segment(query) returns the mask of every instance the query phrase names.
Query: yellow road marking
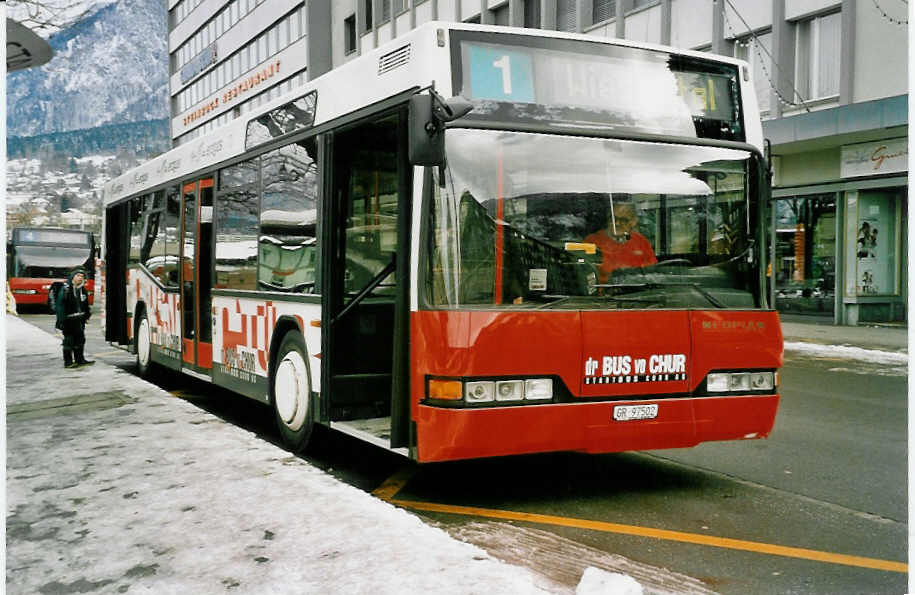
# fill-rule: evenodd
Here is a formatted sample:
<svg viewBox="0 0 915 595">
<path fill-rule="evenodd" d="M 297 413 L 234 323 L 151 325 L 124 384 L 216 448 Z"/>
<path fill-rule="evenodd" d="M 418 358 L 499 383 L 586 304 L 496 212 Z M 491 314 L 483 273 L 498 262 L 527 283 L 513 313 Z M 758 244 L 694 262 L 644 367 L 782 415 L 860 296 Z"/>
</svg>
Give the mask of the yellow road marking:
<svg viewBox="0 0 915 595">
<path fill-rule="evenodd" d="M 415 467 L 404 467 L 386 480 L 377 488 L 371 494 L 384 501 L 392 502 L 397 493 L 406 485 L 416 472 Z"/>
<path fill-rule="evenodd" d="M 568 527 L 688 543 L 758 553 L 894 572 L 908 573 L 907 563 L 786 546 L 654 528 L 539 514 L 403 500 L 394 498 L 415 472 L 414 467 L 397 472 L 374 491 L 373 495 L 394 505 L 421 511 L 436 512 Z"/>
</svg>

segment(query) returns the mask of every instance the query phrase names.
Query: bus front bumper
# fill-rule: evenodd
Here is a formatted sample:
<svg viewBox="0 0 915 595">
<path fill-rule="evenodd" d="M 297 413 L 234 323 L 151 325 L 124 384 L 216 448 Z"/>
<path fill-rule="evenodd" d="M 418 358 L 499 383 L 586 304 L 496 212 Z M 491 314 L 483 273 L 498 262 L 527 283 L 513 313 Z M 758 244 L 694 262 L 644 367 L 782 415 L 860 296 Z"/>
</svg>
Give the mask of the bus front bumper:
<svg viewBox="0 0 915 595">
<path fill-rule="evenodd" d="M 599 453 L 691 447 L 703 442 L 763 438 L 768 436 L 774 424 L 779 398 L 778 394 L 762 395 L 579 403 L 460 409 L 419 405 L 417 412 L 417 461 L 427 462 L 560 451 Z M 654 419 L 614 421 L 614 408 L 619 406 L 658 404 L 657 415 Z"/>
</svg>

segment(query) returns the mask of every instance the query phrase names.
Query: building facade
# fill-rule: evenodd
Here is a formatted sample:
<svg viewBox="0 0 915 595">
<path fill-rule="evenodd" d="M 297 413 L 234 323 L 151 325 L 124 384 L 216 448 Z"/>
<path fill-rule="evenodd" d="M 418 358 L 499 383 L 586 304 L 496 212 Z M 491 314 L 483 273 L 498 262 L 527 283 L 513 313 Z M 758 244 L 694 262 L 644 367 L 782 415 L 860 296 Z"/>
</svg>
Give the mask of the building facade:
<svg viewBox="0 0 915 595">
<path fill-rule="evenodd" d="M 430 20 L 458 21 L 571 31 L 602 37 L 616 37 L 737 56 L 751 63 L 771 153 L 773 188 L 769 274 L 771 295 L 778 310 L 822 317 L 838 324 L 905 322 L 907 293 L 906 248 L 908 143 L 907 4 L 894 0 L 319 0 L 169 0 L 170 108 L 172 142 L 177 145 L 187 141 Z"/>
</svg>

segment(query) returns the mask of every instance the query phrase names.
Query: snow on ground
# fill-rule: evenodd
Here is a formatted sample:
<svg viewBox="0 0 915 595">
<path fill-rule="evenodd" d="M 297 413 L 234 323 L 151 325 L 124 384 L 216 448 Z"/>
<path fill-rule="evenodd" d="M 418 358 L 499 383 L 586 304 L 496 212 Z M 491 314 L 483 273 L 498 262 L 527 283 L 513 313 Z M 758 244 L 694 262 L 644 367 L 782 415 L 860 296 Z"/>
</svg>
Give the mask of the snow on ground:
<svg viewBox="0 0 915 595">
<path fill-rule="evenodd" d="M 784 346 L 786 350 L 800 352 L 815 357 L 850 359 L 871 363 L 896 365 L 907 364 L 908 360 L 908 354 L 888 351 L 875 350 L 843 345 L 827 345 L 804 342 L 791 342 L 785 341 Z"/>
<path fill-rule="evenodd" d="M 785 351 L 809 357 L 847 362 L 849 365 L 830 368 L 830 371 L 849 372 L 859 374 L 874 374 L 890 376 L 905 376 L 908 372 L 908 354 L 899 352 L 878 350 L 845 345 L 829 345 L 814 343 L 785 341 L 784 345 Z"/>
<path fill-rule="evenodd" d="M 443 530 L 426 525 L 417 517 L 338 480 L 243 429 L 230 424 L 118 368 L 100 362 L 91 367 L 66 370 L 61 365 L 59 340 L 14 316 L 6 316 L 7 367 L 7 592 L 117 592 L 357 593 L 518 594 L 558 592 L 555 584 L 527 568 L 503 563 L 480 548 L 449 537 Z M 634 583 L 596 570 L 582 584 L 582 593 L 635 594 Z M 55 399 L 83 403 L 80 409 L 68 412 Z"/>
</svg>

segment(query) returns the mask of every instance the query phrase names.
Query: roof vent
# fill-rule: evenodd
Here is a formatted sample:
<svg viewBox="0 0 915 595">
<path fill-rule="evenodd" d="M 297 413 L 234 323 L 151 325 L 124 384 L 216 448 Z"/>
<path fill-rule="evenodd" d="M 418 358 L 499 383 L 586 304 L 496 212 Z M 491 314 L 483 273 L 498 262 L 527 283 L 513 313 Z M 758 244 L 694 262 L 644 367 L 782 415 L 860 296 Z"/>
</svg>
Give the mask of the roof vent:
<svg viewBox="0 0 915 595">
<path fill-rule="evenodd" d="M 379 76 L 394 69 L 405 65 L 409 62 L 410 56 L 411 46 L 408 44 L 399 48 L 380 57 L 379 60 L 378 74 Z"/>
</svg>

